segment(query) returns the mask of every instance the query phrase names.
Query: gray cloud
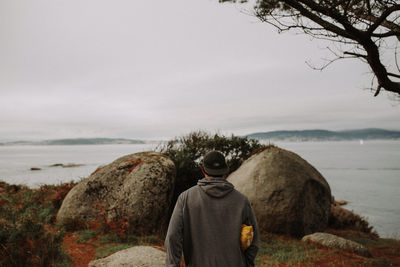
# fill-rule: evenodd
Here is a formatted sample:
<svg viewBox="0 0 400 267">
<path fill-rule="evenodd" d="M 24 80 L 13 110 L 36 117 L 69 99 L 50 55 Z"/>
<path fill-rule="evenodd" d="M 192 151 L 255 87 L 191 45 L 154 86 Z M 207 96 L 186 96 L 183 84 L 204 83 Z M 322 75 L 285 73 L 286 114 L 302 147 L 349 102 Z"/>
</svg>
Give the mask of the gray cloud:
<svg viewBox="0 0 400 267">
<path fill-rule="evenodd" d="M 305 36 L 287 34 L 278 35 L 275 30 L 240 12 L 241 5 L 221 5 L 215 1 L 189 1 L 185 0 L 157 1 L 124 1 L 112 2 L 103 0 L 67 1 L 40 0 L 34 1 L 21 1 L 5 0 L 0 2 L 0 59 L 0 140 L 61 138 L 66 137 L 98 137 L 159 138 L 175 136 L 197 129 L 243 134 L 255 131 L 314 128 L 338 129 L 364 127 L 380 127 L 400 129 L 399 108 L 383 94 L 374 99 L 370 92 L 361 89 L 368 86 L 371 78 L 363 64 L 354 61 L 340 62 L 322 72 L 312 71 L 304 62 L 311 61 L 316 65 L 322 63 L 321 58 L 330 56 L 322 48 L 326 43 L 310 40 Z"/>
</svg>

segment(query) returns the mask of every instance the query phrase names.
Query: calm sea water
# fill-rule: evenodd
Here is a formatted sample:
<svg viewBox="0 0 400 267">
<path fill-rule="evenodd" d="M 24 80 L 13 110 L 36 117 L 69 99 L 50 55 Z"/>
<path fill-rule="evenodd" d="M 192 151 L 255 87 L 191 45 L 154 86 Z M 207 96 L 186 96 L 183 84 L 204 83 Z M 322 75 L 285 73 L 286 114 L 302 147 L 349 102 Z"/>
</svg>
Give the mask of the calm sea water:
<svg viewBox="0 0 400 267">
<path fill-rule="evenodd" d="M 346 208 L 354 211 L 364 217 L 368 219 L 369 222 L 382 237 L 394 237 L 399 238 L 400 232 L 400 141 L 365 141 L 361 145 L 359 141 L 345 141 L 341 142 L 315 142 L 289 143 L 277 142 L 276 145 L 294 152 L 301 156 L 318 169 L 330 185 L 332 193 L 336 199 L 343 199 L 350 202 Z"/>
<path fill-rule="evenodd" d="M 357 141 L 342 142 L 304 142 L 300 143 L 288 142 L 276 142 L 275 144 L 298 154 L 319 170 L 331 186 L 332 194 L 338 199 L 343 199 L 351 202 L 345 207 L 367 218 L 382 237 L 399 237 L 400 231 L 400 141 L 365 141 L 362 145 Z M 88 176 L 98 167 L 109 163 L 121 156 L 132 153 L 151 150 L 157 146 L 153 144 L 138 144 L 136 145 L 99 145 L 65 146 L 0 146 L 0 180 L 15 184 L 25 184 L 32 187 L 36 187 L 42 184 L 55 184 L 72 180 L 77 181 Z M 75 168 L 49 167 L 57 163 L 74 163 L 85 165 Z M 39 171 L 31 171 L 30 167 L 37 167 L 43 169 Z"/>
<path fill-rule="evenodd" d="M 84 145 L 62 146 L 0 146 L 0 180 L 15 184 L 24 184 L 33 187 L 37 187 L 43 184 L 57 184 L 62 182 L 77 181 L 88 176 L 100 166 L 105 165 L 124 155 L 138 152 L 149 151 L 155 148 L 156 144 L 131 144 L 129 145 Z M 49 166 L 60 163 L 65 164 L 75 163 L 73 164 L 83 164 L 83 166 L 70 168 L 54 167 Z M 31 171 L 31 167 L 42 168 L 38 171 Z"/>
</svg>

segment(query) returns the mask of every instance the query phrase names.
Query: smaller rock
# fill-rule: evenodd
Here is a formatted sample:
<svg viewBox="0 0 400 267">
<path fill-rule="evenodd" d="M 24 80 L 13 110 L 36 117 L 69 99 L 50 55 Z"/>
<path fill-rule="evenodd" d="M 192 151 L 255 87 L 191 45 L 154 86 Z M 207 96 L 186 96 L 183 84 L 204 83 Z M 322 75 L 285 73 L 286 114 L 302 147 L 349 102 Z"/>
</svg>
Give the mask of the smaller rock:
<svg viewBox="0 0 400 267">
<path fill-rule="evenodd" d="M 304 242 L 313 242 L 329 248 L 346 250 L 347 251 L 352 252 L 365 257 L 372 257 L 372 256 L 368 249 L 366 248 L 362 245 L 356 242 L 331 234 L 325 233 L 315 233 L 303 237 L 302 240 Z"/>
<path fill-rule="evenodd" d="M 102 259 L 97 260 L 89 262 L 89 267 L 115 267 L 119 266 L 132 267 L 165 267 L 166 253 L 160 250 L 150 246 L 135 246 L 127 249 L 122 250 Z"/>
<path fill-rule="evenodd" d="M 71 163 L 69 164 L 62 164 L 63 169 L 64 168 L 68 168 L 77 167 L 84 166 L 84 164 L 79 164 Z"/>
<path fill-rule="evenodd" d="M 61 167 L 64 165 L 61 163 L 58 163 L 50 165 L 50 167 Z"/>
<path fill-rule="evenodd" d="M 61 167 L 66 168 L 77 167 L 84 166 L 84 164 L 68 163 L 70 164 L 56 163 L 57 164 L 53 164 L 48 167 Z"/>
<path fill-rule="evenodd" d="M 32 171 L 36 171 L 41 170 L 41 168 L 35 167 L 31 167 L 30 170 Z"/>
</svg>

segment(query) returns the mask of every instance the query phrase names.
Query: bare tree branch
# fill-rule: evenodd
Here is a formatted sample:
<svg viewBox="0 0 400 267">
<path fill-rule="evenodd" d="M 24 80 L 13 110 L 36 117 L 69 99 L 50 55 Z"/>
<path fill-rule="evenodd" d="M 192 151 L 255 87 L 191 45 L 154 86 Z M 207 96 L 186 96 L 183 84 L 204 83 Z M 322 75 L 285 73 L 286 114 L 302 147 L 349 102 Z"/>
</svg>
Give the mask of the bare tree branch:
<svg viewBox="0 0 400 267">
<path fill-rule="evenodd" d="M 279 32 L 290 31 L 301 32 L 314 38 L 332 41 L 333 46 L 338 53 L 329 48 L 327 49 L 336 56 L 332 59 L 326 59 L 322 67 L 317 68 L 306 62 L 311 68 L 321 70 L 340 59 L 357 58 L 369 65 L 376 81 L 377 86 L 375 92 L 377 96 L 382 89 L 395 93 L 400 96 L 400 83 L 394 80 L 400 78 L 400 70 L 397 56 L 400 39 L 400 5 L 398 0 L 257 0 L 255 7 L 255 15 L 262 21 L 270 24 L 277 28 Z M 223 2 L 227 1 L 234 2 L 243 0 L 218 0 Z M 392 52 L 393 58 L 387 55 Z M 386 55 L 382 61 L 382 54 Z M 335 47 L 335 43 L 341 46 Z"/>
<path fill-rule="evenodd" d="M 398 74 L 391 73 L 387 73 L 387 75 L 393 77 L 400 78 L 400 75 Z"/>
<path fill-rule="evenodd" d="M 382 87 L 381 85 L 378 85 L 377 89 L 374 95 L 374 97 L 378 96 L 378 94 L 379 94 Z"/>
<path fill-rule="evenodd" d="M 372 38 L 373 37 L 384 38 L 392 36 L 395 36 L 400 37 L 400 32 L 388 31 L 390 32 L 382 33 L 371 33 Z"/>
<path fill-rule="evenodd" d="M 396 5 L 392 6 L 385 10 L 384 11 L 379 18 L 378 17 L 368 30 L 368 34 L 372 34 L 386 19 L 389 15 L 396 11 L 400 10 L 400 4 L 398 5 Z"/>
<path fill-rule="evenodd" d="M 352 55 L 356 57 L 360 57 L 366 59 L 367 57 L 367 55 L 364 55 L 356 53 L 345 51 L 344 54 Z"/>
</svg>

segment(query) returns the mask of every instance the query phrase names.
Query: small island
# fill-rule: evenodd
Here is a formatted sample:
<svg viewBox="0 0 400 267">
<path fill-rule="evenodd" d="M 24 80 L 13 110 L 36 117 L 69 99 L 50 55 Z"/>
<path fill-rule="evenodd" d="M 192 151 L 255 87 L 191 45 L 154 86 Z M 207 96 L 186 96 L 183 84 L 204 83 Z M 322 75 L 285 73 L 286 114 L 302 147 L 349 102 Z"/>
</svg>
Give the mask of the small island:
<svg viewBox="0 0 400 267">
<path fill-rule="evenodd" d="M 361 140 L 400 140 L 400 131 L 387 130 L 383 129 L 373 128 L 363 129 L 351 130 L 339 131 L 317 130 L 303 130 L 281 131 L 260 132 L 256 133 L 248 134 L 247 137 L 259 140 L 284 141 L 295 141 L 299 142 L 308 141 L 338 141 Z"/>
</svg>

